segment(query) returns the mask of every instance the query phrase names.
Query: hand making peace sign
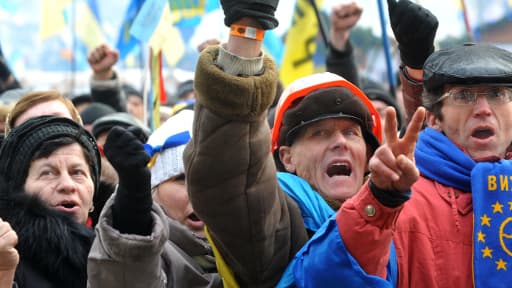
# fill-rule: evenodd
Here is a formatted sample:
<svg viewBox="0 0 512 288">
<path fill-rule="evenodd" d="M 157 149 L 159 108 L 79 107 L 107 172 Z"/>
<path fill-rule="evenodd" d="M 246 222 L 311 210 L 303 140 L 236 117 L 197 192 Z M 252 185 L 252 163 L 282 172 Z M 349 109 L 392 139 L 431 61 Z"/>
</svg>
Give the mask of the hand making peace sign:
<svg viewBox="0 0 512 288">
<path fill-rule="evenodd" d="M 426 111 L 423 107 L 419 107 L 414 114 L 408 126 L 405 135 L 399 139 L 396 131 L 397 123 L 396 114 L 394 109 L 390 107 L 386 111 L 386 119 L 384 127 L 384 131 L 386 142 L 377 149 L 369 162 L 370 179 L 377 188 L 384 190 L 388 190 L 405 192 L 414 184 L 419 177 L 419 173 L 414 161 L 414 151 L 419 133 L 422 129 Z"/>
</svg>

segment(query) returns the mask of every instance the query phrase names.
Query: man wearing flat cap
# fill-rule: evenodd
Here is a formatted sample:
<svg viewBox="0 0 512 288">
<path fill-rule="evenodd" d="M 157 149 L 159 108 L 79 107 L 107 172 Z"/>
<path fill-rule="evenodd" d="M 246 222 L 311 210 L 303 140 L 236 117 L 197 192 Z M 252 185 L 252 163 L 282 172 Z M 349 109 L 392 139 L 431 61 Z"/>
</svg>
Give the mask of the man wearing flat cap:
<svg viewBox="0 0 512 288">
<path fill-rule="evenodd" d="M 423 105 L 426 110 L 426 128 L 420 132 L 418 138 L 397 140 L 389 127 L 385 127 L 387 143 L 378 148 L 369 163 L 370 179 L 354 197 L 346 201 L 333 219 L 298 253 L 294 273 L 298 287 L 344 283 L 350 287 L 506 287 L 510 282 L 511 274 L 507 271 L 512 265 L 512 255 L 509 242 L 512 199 L 508 182 L 512 179 L 512 165 L 509 152 L 512 138 L 512 52 L 488 45 L 469 43 L 431 53 L 423 65 Z M 408 1 L 390 2 L 390 14 L 397 9 L 418 9 L 422 7 Z"/>
</svg>

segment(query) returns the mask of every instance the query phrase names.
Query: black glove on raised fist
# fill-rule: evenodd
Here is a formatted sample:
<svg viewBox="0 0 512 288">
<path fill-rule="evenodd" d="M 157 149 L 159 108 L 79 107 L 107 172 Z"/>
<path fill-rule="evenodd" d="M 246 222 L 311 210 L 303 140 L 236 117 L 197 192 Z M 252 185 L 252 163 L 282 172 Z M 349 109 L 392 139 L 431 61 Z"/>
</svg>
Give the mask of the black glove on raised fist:
<svg viewBox="0 0 512 288">
<path fill-rule="evenodd" d="M 276 28 L 278 25 L 278 20 L 274 16 L 279 0 L 221 0 L 221 4 L 224 11 L 225 18 L 224 21 L 225 25 L 229 27 L 231 24 L 244 17 L 249 17 L 259 22 L 263 30 L 268 30 Z"/>
<path fill-rule="evenodd" d="M 146 166 L 150 159 L 149 155 L 145 152 L 143 144 L 138 137 L 137 127 L 131 127 L 128 130 L 120 127 L 113 127 L 108 134 L 104 147 L 104 151 L 107 158 L 119 175 L 119 184 L 112 209 L 113 217 L 113 227 L 122 233 L 144 235 L 149 235 L 152 230 L 151 208 L 152 204 L 151 187 L 151 175 L 149 170 Z"/>
<path fill-rule="evenodd" d="M 417 69 L 422 69 L 424 62 L 434 50 L 434 40 L 438 25 L 438 20 L 429 10 L 408 0 L 401 0 L 397 2 L 396 0 L 388 0 L 388 9 L 391 26 L 398 44 L 401 60 L 406 66 Z"/>
<path fill-rule="evenodd" d="M 116 170 L 119 175 L 120 179 L 124 176 L 132 176 L 142 170 L 147 169 L 146 166 L 150 159 L 148 154 L 145 152 L 143 144 L 139 139 L 136 127 L 130 127 L 128 130 L 118 126 L 114 126 L 109 132 L 104 147 L 104 151 L 107 158 Z"/>
</svg>

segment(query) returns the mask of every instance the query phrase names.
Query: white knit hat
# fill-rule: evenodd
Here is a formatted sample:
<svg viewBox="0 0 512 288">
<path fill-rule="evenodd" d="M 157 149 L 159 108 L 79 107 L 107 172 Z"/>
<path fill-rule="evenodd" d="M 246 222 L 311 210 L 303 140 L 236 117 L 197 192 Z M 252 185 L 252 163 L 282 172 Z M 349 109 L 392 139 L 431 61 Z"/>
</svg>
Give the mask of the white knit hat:
<svg viewBox="0 0 512 288">
<path fill-rule="evenodd" d="M 146 152 L 153 158 L 150 162 L 151 176 L 151 189 L 163 182 L 177 175 L 184 173 L 183 157 L 183 153 L 185 146 L 192 137 L 192 128 L 194 113 L 192 110 L 183 110 L 171 117 L 149 136 L 148 142 L 144 145 Z"/>
</svg>

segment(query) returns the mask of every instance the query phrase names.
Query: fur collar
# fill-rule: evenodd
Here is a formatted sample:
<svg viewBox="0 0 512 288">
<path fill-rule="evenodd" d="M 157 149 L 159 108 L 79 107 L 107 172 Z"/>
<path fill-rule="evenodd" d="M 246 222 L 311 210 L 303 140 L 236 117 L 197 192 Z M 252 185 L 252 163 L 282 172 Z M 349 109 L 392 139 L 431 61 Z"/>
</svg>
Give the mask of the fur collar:
<svg viewBox="0 0 512 288">
<path fill-rule="evenodd" d="M 16 274 L 16 282 L 22 287 L 30 287 L 31 278 L 42 278 L 50 283 L 51 287 L 86 287 L 87 275 L 87 257 L 94 238 L 93 231 L 85 226 L 76 222 L 68 216 L 48 207 L 37 197 L 31 196 L 22 192 L 14 193 L 9 193 L 8 188 L 0 182 L 0 189 L 3 188 L 0 193 L 0 216 L 9 222 L 18 235 L 18 243 L 16 247 L 20 255 L 20 262 Z M 35 273 L 39 277 L 34 277 Z"/>
</svg>

